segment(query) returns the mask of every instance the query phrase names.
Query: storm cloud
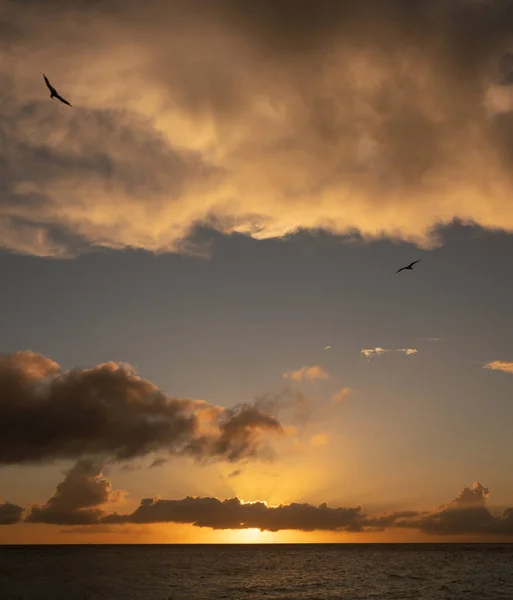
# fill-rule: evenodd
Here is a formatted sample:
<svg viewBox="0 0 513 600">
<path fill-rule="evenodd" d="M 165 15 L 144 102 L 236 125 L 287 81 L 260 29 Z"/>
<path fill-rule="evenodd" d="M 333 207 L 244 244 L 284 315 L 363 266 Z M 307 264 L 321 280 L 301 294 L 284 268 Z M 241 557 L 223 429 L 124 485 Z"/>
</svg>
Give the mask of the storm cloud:
<svg viewBox="0 0 513 600">
<path fill-rule="evenodd" d="M 270 457 L 271 450 L 265 442 L 265 434 L 281 434 L 282 427 L 276 418 L 253 405 L 243 404 L 231 409 L 213 405 L 201 400 L 170 398 L 150 382 L 136 375 L 128 364 L 107 363 L 91 368 L 80 368 L 65 372 L 52 359 L 30 352 L 0 356 L 0 465 L 48 461 L 56 459 L 76 459 L 95 456 L 105 460 L 126 460 L 156 452 L 188 455 L 200 459 L 221 459 L 232 461 L 260 456 Z"/>
<path fill-rule="evenodd" d="M 383 237 L 408 240 L 428 248 L 437 242 L 437 227 L 457 220 L 513 232 L 511 161 L 513 157 L 513 9 L 509 0 L 316 0 L 264 0 L 247 5 L 231 0 L 178 2 L 133 1 L 22 3 L 10 0 L 0 7 L 1 49 L 3 53 L 0 132 L 0 244 L 9 250 L 31 254 L 67 257 L 98 247 L 205 253 L 209 249 L 188 241 L 197 225 L 207 225 L 225 233 L 238 232 L 258 238 L 282 237 L 295 231 L 324 229 L 341 235 L 357 233 L 367 240 Z M 50 79 L 74 105 L 73 109 L 50 101 L 40 73 L 51 65 Z"/>
</svg>

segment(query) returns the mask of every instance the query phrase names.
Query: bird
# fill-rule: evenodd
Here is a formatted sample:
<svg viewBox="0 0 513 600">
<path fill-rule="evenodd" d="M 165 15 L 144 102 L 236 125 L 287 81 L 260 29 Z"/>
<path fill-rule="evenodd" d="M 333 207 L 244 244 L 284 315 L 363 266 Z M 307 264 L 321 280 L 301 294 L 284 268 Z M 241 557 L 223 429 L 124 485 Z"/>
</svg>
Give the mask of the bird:
<svg viewBox="0 0 513 600">
<path fill-rule="evenodd" d="M 404 270 L 413 270 L 413 266 L 417 263 L 421 261 L 423 259 L 419 259 L 419 260 L 414 261 L 407 266 L 401 268 L 395 273 L 398 273 Z"/>
<path fill-rule="evenodd" d="M 56 98 L 65 104 L 71 107 L 72 105 L 65 99 L 61 96 L 59 94 L 56 90 L 51 84 L 45 74 L 43 74 L 43 75 L 45 82 L 51 93 L 50 95 L 51 99 Z"/>
</svg>

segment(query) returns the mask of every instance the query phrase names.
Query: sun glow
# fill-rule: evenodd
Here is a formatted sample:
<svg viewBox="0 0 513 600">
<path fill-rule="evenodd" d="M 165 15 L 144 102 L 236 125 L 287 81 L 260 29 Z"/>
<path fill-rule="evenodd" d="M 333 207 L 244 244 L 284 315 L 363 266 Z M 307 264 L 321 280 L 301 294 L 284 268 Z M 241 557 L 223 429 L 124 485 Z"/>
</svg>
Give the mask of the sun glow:
<svg viewBox="0 0 513 600">
<path fill-rule="evenodd" d="M 226 533 L 226 543 L 243 544 L 247 544 L 274 543 L 278 541 L 275 533 L 267 531 L 262 531 L 257 528 L 250 528 L 246 529 L 225 531 L 223 537 L 224 539 Z"/>
</svg>

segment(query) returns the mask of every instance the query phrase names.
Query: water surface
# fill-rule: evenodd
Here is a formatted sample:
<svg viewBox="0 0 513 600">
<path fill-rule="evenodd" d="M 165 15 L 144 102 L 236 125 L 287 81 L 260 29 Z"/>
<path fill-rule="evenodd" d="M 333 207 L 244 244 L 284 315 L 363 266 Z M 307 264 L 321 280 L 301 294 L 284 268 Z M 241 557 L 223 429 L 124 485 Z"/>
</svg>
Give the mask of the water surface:
<svg viewBox="0 0 513 600">
<path fill-rule="evenodd" d="M 402 600 L 475 600 L 513 599 L 513 545 L 458 544 L 350 545 L 238 545 L 36 546 L 0 546 L 0 600 L 216 600 L 220 599 L 331 600 L 381 599 Z"/>
</svg>

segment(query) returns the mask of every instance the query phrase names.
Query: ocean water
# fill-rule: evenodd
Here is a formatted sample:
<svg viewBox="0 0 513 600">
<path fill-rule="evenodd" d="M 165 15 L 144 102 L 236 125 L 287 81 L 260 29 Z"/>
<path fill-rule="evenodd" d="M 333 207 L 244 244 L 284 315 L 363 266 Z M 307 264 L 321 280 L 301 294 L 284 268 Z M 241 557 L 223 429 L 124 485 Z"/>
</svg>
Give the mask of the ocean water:
<svg viewBox="0 0 513 600">
<path fill-rule="evenodd" d="M 155 546 L 0 546 L 0 600 L 207 600 L 230 599 L 351 600 L 355 599 L 428 600 L 513 599 L 513 545 L 337 545 L 177 545 Z"/>
</svg>

